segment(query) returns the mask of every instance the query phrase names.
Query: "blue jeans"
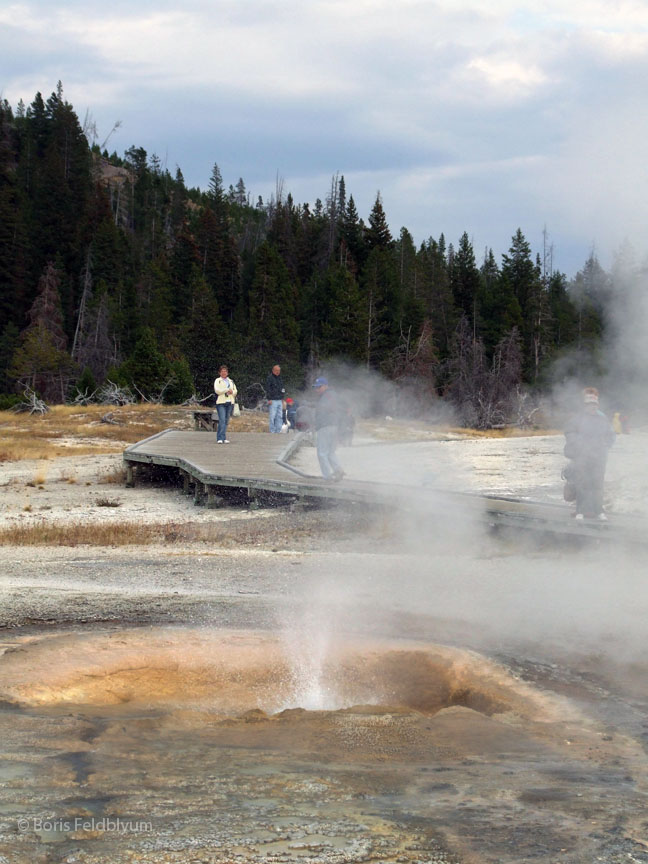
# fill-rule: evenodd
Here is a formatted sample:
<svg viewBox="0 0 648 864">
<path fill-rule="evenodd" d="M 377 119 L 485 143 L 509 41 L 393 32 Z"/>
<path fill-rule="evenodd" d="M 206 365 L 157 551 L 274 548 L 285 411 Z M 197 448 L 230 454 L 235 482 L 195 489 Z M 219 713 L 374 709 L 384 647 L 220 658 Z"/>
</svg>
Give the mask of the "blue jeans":
<svg viewBox="0 0 648 864">
<path fill-rule="evenodd" d="M 282 425 L 282 417 L 283 411 L 282 400 L 271 400 L 269 406 L 269 429 L 271 433 L 281 433 Z"/>
<path fill-rule="evenodd" d="M 335 454 L 338 441 L 338 433 L 337 426 L 326 426 L 317 430 L 317 454 L 322 474 L 325 479 L 329 479 L 335 474 L 342 470 Z"/>
<path fill-rule="evenodd" d="M 233 408 L 233 403 L 229 402 L 216 404 L 216 408 L 218 416 L 217 441 L 225 441 L 227 437 L 227 427 Z"/>
</svg>

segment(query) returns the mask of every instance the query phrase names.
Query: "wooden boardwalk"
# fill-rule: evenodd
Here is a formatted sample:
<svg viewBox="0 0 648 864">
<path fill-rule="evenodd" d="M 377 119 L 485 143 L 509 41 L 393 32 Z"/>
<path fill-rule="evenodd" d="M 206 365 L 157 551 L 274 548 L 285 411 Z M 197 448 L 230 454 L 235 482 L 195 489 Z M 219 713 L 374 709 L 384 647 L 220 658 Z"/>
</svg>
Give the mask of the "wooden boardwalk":
<svg viewBox="0 0 648 864">
<path fill-rule="evenodd" d="M 194 495 L 195 503 L 213 507 L 220 506 L 222 489 L 228 487 L 245 491 L 250 501 L 255 503 L 264 492 L 304 501 L 317 499 L 377 506 L 390 506 L 426 516 L 443 518 L 472 519 L 495 528 L 532 531 L 551 535 L 614 540 L 630 544 L 645 544 L 648 540 L 643 521 L 629 516 L 613 516 L 609 523 L 575 522 L 567 506 L 435 489 L 424 486 L 389 484 L 346 479 L 340 483 L 327 483 L 320 477 L 309 475 L 290 465 L 291 454 L 305 441 L 302 435 L 274 435 L 267 433 L 238 433 L 231 444 L 216 445 L 215 435 L 202 431 L 167 430 L 128 447 L 123 455 L 127 471 L 127 485 L 135 484 L 138 465 L 158 465 L 177 470 L 182 478 L 185 493 Z"/>
</svg>

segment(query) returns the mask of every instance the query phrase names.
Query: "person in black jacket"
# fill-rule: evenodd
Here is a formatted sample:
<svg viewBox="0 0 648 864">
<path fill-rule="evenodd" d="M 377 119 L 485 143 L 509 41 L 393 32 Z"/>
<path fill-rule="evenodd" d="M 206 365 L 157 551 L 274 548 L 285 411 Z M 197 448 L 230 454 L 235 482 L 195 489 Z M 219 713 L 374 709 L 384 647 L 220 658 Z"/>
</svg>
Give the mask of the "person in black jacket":
<svg viewBox="0 0 648 864">
<path fill-rule="evenodd" d="M 583 391 L 583 410 L 570 420 L 565 430 L 565 442 L 564 455 L 572 461 L 569 470 L 569 482 L 573 485 L 576 496 L 576 518 L 581 520 L 587 517 L 607 521 L 607 517 L 603 510 L 603 494 L 604 480 L 608 451 L 616 437 L 610 421 L 599 408 L 599 397 L 597 389 L 590 386 Z"/>
<path fill-rule="evenodd" d="M 279 364 L 275 364 L 267 378 L 265 387 L 268 404 L 269 414 L 269 431 L 272 433 L 281 433 L 282 429 L 283 403 L 285 396 L 285 388 L 281 376 L 281 368 Z"/>
</svg>

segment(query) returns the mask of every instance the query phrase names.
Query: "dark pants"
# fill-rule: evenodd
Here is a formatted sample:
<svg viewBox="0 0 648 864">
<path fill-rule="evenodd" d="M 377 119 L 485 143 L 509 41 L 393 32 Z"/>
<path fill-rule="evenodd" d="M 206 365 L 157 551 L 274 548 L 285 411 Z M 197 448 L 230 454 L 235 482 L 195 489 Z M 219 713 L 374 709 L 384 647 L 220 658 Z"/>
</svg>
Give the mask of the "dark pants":
<svg viewBox="0 0 648 864">
<path fill-rule="evenodd" d="M 217 439 L 219 441 L 225 441 L 227 437 L 227 427 L 233 408 L 233 403 L 229 402 L 216 404 L 216 408 L 218 416 Z"/>
<path fill-rule="evenodd" d="M 576 493 L 576 506 L 577 512 L 589 517 L 596 516 L 603 512 L 603 500 L 604 478 L 606 466 L 606 455 L 587 455 L 573 461 L 573 483 Z"/>
</svg>

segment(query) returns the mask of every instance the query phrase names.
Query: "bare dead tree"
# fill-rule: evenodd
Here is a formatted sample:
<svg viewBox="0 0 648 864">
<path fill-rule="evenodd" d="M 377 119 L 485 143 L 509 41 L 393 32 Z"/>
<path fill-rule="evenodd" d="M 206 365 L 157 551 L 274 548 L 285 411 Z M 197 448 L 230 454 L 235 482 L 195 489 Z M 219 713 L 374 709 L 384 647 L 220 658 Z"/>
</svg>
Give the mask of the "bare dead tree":
<svg viewBox="0 0 648 864">
<path fill-rule="evenodd" d="M 91 260 L 91 249 L 88 247 L 85 261 L 81 276 L 83 286 L 77 316 L 77 320 L 71 353 L 72 358 L 78 361 L 78 352 L 79 338 L 84 327 L 86 310 L 91 297 L 92 287 Z"/>
<path fill-rule="evenodd" d="M 136 385 L 133 385 L 140 397 L 141 401 L 151 404 L 162 404 L 164 400 L 164 395 L 169 386 L 176 381 L 176 375 L 171 375 L 166 381 L 158 392 L 146 396 Z"/>
<path fill-rule="evenodd" d="M 114 124 L 112 128 L 100 146 L 100 150 L 103 152 L 108 142 L 108 141 L 115 131 L 117 131 L 122 125 L 122 120 L 117 120 Z"/>
<path fill-rule="evenodd" d="M 31 388 L 26 388 L 23 392 L 24 400 L 13 406 L 10 410 L 15 413 L 44 414 L 50 411 L 48 406 Z"/>
<path fill-rule="evenodd" d="M 513 421 L 516 416 L 522 367 L 522 355 L 518 330 L 514 328 L 500 340 L 493 355 L 492 362 L 488 364 L 482 341 L 473 337 L 468 320 L 464 318 L 460 323 L 453 339 L 451 357 L 446 366 L 449 382 L 445 392 L 457 409 L 460 421 L 465 425 L 483 429 L 507 425 Z"/>
<path fill-rule="evenodd" d="M 123 406 L 124 405 L 136 403 L 136 398 L 130 389 L 116 384 L 108 379 L 97 391 L 96 395 L 96 399 L 99 404 L 107 404 Z"/>
<path fill-rule="evenodd" d="M 97 394 L 97 390 L 92 391 L 91 393 L 86 389 L 84 392 L 78 391 L 73 399 L 68 403 L 74 405 L 85 406 L 93 403 Z"/>
<path fill-rule="evenodd" d="M 114 412 L 108 412 L 100 418 L 100 423 L 104 424 L 115 425 L 124 425 L 114 418 Z"/>
</svg>

